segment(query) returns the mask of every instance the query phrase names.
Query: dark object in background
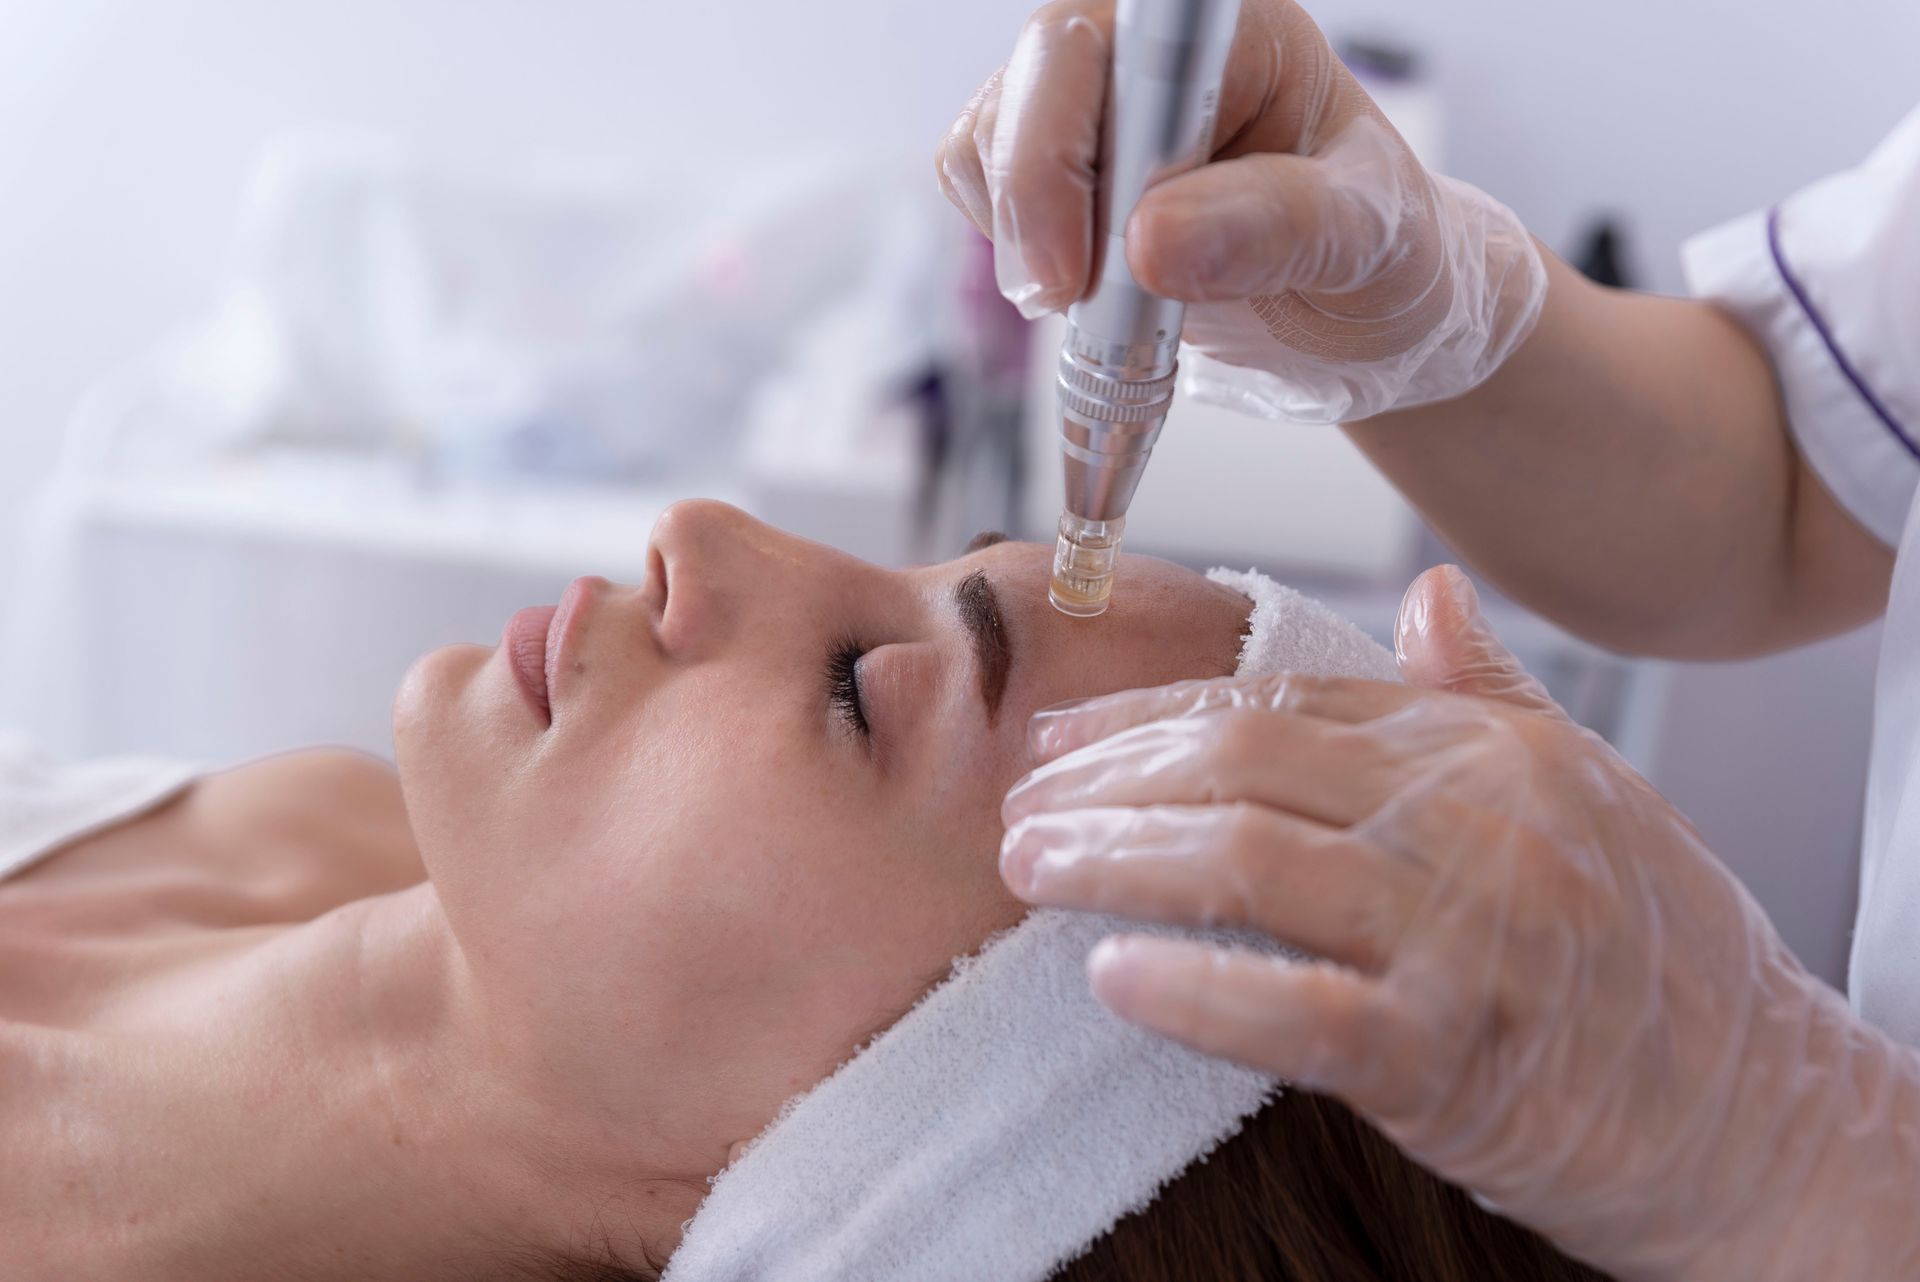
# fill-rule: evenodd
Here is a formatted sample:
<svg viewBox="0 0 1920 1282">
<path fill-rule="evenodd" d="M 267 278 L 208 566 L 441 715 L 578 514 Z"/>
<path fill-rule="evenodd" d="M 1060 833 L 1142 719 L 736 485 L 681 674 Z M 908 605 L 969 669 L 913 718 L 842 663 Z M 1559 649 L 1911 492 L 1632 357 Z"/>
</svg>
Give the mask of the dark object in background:
<svg viewBox="0 0 1920 1282">
<path fill-rule="evenodd" d="M 1364 82 L 1400 84 L 1420 79 L 1423 71 L 1418 53 L 1410 46 L 1387 37 L 1365 36 L 1346 36 L 1338 41 L 1336 51 L 1339 58 L 1353 74 Z"/>
<path fill-rule="evenodd" d="M 1599 284 L 1619 288 L 1635 288 L 1635 274 L 1631 269 L 1627 238 L 1623 223 L 1614 215 L 1603 215 L 1589 223 L 1571 257 L 1572 265 L 1584 275 Z"/>
</svg>

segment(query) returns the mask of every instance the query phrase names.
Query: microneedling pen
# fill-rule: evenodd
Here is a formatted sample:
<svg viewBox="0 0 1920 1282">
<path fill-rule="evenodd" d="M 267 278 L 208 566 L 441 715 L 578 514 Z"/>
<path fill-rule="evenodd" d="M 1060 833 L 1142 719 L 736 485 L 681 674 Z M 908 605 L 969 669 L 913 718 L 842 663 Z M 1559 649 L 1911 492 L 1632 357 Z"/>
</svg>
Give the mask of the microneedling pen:
<svg viewBox="0 0 1920 1282">
<path fill-rule="evenodd" d="M 1060 440 L 1065 473 L 1065 493 L 1048 596 L 1060 612 L 1079 617 L 1097 616 L 1107 609 L 1128 507 L 1171 403 L 1184 305 L 1150 295 L 1135 281 L 1126 260 L 1125 227 L 1139 196 L 1150 184 L 1203 163 L 1209 150 L 1223 73 L 1237 18 L 1239 0 L 1119 0 L 1107 108 L 1103 126 L 1094 240 L 1094 287 L 1070 309 L 1059 365 Z"/>
</svg>

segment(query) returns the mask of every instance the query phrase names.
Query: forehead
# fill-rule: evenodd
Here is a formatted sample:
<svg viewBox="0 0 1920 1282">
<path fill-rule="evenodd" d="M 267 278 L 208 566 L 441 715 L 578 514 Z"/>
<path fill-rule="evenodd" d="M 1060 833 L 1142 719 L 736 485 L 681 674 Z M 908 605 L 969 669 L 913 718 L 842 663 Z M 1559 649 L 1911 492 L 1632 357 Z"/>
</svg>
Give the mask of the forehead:
<svg viewBox="0 0 1920 1282">
<path fill-rule="evenodd" d="M 1118 561 L 1113 608 L 1150 609 L 1173 607 L 1193 600 L 1250 605 L 1240 593 L 1213 583 L 1197 571 L 1155 557 L 1123 552 Z M 1035 593 L 1044 604 L 1054 545 L 1035 542 L 1006 540 L 957 558 L 954 564 L 985 569 L 1006 581 L 1008 589 L 1025 589 Z"/>
<path fill-rule="evenodd" d="M 995 580 L 1002 608 L 1012 626 L 1043 650 L 1065 651 L 1096 668 L 1111 663 L 1111 677 L 1121 684 L 1143 684 L 1203 676 L 1231 674 L 1252 603 L 1238 592 L 1215 584 L 1196 571 L 1149 556 L 1123 554 L 1119 562 L 1111 606 L 1105 614 L 1092 619 L 1072 619 L 1053 609 L 1046 598 L 1053 545 L 1009 540 L 960 558 L 954 566 L 983 569 Z"/>
<path fill-rule="evenodd" d="M 1208 595 L 1238 598 L 1239 594 L 1212 583 L 1197 571 L 1151 556 L 1123 552 L 1119 559 L 1116 582 L 1137 586 L 1157 599 L 1182 592 L 1204 592 Z M 1042 599 L 1051 569 L 1053 544 L 1009 539 L 969 552 L 955 560 L 952 564 L 983 568 L 1012 577 L 1037 579 Z"/>
</svg>

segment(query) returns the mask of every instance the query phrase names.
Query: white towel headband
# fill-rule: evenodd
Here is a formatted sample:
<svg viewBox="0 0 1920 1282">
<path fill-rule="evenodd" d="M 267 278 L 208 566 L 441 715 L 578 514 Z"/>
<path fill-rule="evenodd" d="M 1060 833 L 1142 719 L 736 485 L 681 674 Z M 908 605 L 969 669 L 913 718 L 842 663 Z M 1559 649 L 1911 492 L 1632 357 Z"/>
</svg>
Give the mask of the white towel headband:
<svg viewBox="0 0 1920 1282">
<path fill-rule="evenodd" d="M 1119 929 L 1151 929 L 1107 917 L 1039 909 L 969 958 L 901 1020 L 810 1092 L 796 1098 L 715 1182 L 665 1272 L 668 1282 L 1036 1282 L 1074 1258 L 1198 1159 L 1235 1134 L 1278 1088 L 1272 1079 L 1149 1035 L 1113 1017 L 1090 996 L 1083 963 L 1095 942 Z M 1237 670 L 1240 676 L 1286 671 L 1398 680 L 1391 654 L 1325 607 L 1256 573 L 1215 570 L 1208 576 L 1255 601 Z"/>
</svg>

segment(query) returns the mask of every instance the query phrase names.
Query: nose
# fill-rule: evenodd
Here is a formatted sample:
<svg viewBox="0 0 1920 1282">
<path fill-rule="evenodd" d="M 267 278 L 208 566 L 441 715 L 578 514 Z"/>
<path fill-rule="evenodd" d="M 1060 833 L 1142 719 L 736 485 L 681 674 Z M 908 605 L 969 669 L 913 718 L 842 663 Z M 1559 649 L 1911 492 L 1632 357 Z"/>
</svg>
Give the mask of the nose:
<svg viewBox="0 0 1920 1282">
<path fill-rule="evenodd" d="M 651 552 L 659 558 L 665 596 L 659 634 L 665 650 L 678 657 L 696 657 L 724 646 L 746 622 L 750 607 L 777 585 L 776 570 L 790 574 L 803 541 L 778 531 L 731 505 L 714 500 L 681 500 L 666 509 L 655 523 L 649 540 Z"/>
</svg>

